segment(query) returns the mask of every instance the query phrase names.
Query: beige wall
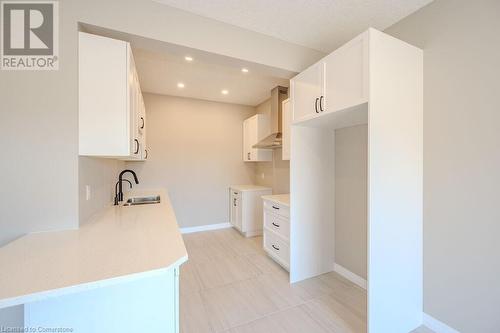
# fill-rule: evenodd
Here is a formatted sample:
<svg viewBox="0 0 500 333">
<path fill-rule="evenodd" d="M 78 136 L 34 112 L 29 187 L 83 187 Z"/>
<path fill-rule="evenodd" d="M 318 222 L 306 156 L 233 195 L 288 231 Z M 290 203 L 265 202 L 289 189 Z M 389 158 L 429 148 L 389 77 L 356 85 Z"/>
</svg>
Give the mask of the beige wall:
<svg viewBox="0 0 500 333">
<path fill-rule="evenodd" d="M 79 157 L 79 218 L 80 224 L 84 223 L 95 213 L 112 204 L 114 197 L 115 184 L 118 178 L 119 171 L 124 170 L 125 162 L 112 159 L 95 158 L 87 157 Z M 86 186 L 89 185 L 91 190 L 90 200 L 86 200 Z"/>
<path fill-rule="evenodd" d="M 290 165 L 289 161 L 282 161 L 282 149 L 276 149 L 273 153 L 273 160 L 268 162 L 255 162 L 255 167 L 254 182 L 258 185 L 272 187 L 273 189 L 273 194 L 284 194 L 290 192 Z M 269 99 L 256 106 L 255 113 L 270 115 L 271 111 L 271 100 Z"/>
<path fill-rule="evenodd" d="M 253 115 L 256 111 L 252 107 L 151 94 L 145 94 L 148 127 L 147 138 L 149 157 L 147 163 L 129 162 L 126 166 L 136 170 L 140 183 L 140 187 L 163 187 L 168 190 L 180 227 L 188 227 L 229 222 L 229 208 L 228 187 L 233 184 L 253 184 L 254 170 L 252 164 L 244 163 L 242 156 L 243 120 Z"/>
<path fill-rule="evenodd" d="M 367 125 L 362 125 L 335 130 L 335 262 L 352 272 L 365 279 L 367 278 L 367 180 L 368 134 Z"/>
<path fill-rule="evenodd" d="M 388 29 L 388 33 L 424 49 L 424 308 L 425 312 L 464 333 L 497 333 L 500 329 L 500 287 L 498 283 L 500 276 L 500 212 L 499 205 L 500 171 L 500 116 L 498 100 L 500 93 L 499 77 L 500 43 L 500 0 L 437 0 L 426 7 Z"/>
</svg>

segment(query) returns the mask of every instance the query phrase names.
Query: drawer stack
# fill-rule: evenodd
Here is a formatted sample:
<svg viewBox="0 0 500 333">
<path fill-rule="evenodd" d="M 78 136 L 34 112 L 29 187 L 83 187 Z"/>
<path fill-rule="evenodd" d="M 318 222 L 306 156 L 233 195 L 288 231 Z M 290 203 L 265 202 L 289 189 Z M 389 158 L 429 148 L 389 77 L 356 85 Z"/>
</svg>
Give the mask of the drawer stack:
<svg viewBox="0 0 500 333">
<path fill-rule="evenodd" d="M 279 202 L 264 198 L 264 219 L 263 246 L 268 255 L 287 270 L 289 270 L 290 260 L 289 240 L 290 236 L 290 211 L 289 206 Z"/>
</svg>

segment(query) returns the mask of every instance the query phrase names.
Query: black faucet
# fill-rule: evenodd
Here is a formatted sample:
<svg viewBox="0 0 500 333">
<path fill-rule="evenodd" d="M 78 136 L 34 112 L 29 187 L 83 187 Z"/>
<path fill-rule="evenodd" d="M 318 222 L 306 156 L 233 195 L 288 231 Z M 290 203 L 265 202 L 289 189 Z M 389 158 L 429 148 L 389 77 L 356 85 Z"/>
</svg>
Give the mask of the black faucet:
<svg viewBox="0 0 500 333">
<path fill-rule="evenodd" d="M 115 206 L 119 204 L 118 199 L 118 194 L 117 196 L 118 188 L 117 190 L 118 185 L 120 182 L 119 180 L 117 183 L 116 181 L 115 187 L 115 191 L 114 204 Z M 132 188 L 132 184 L 128 179 L 124 179 L 122 180 L 129 183 L 129 188 Z"/>
<path fill-rule="evenodd" d="M 127 169 L 122 171 L 119 175 L 119 179 L 117 184 L 118 186 L 118 192 L 116 192 L 116 185 L 115 188 L 115 196 L 114 205 L 118 205 L 119 202 L 123 201 L 123 191 L 122 184 L 124 180 L 123 175 L 128 172 L 132 174 L 134 178 L 135 183 L 139 185 L 139 182 L 136 173 L 131 170 Z M 131 188 L 132 186 L 132 185 L 130 181 L 129 181 Z M 129 180 L 124 179 L 127 181 Z"/>
</svg>

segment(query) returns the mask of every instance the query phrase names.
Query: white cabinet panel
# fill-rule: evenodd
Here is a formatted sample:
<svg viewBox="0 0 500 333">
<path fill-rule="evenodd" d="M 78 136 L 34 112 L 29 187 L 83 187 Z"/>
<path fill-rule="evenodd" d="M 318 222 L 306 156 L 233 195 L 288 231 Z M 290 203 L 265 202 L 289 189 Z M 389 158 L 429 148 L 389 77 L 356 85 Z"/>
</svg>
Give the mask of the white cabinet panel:
<svg viewBox="0 0 500 333">
<path fill-rule="evenodd" d="M 290 160 L 291 133 L 291 123 L 292 119 L 291 110 L 291 104 L 289 99 L 282 102 L 282 133 L 283 137 L 282 156 L 282 160 Z"/>
</svg>

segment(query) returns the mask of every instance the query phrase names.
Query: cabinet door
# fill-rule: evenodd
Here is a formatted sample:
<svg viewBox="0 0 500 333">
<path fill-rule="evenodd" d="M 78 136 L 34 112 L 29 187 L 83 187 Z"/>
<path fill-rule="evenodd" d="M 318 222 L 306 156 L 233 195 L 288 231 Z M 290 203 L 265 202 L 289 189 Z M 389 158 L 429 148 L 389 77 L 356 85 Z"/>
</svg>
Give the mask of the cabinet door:
<svg viewBox="0 0 500 333">
<path fill-rule="evenodd" d="M 290 103 L 289 99 L 282 102 L 282 132 L 283 138 L 282 145 L 283 143 L 282 150 L 282 160 L 290 160 L 291 134 L 291 116 Z"/>
<path fill-rule="evenodd" d="M 308 119 L 313 118 L 319 115 L 320 109 L 319 103 L 321 98 L 324 94 L 324 63 L 320 61 L 296 76 L 291 81 L 291 90 L 293 109 L 292 108 L 293 116 L 293 122 L 296 122 Z"/>
<path fill-rule="evenodd" d="M 250 156 L 249 160 L 252 161 L 257 161 L 258 159 L 258 149 L 253 148 L 253 145 L 257 143 L 259 139 L 258 136 L 258 114 L 257 116 L 251 117 L 249 120 L 249 126 L 248 130 L 249 134 L 249 156 Z"/>
<path fill-rule="evenodd" d="M 367 102 L 367 92 L 368 76 L 367 72 L 368 62 L 368 47 L 367 36 L 363 34 L 324 58 L 325 68 L 325 96 L 322 107 L 325 112 L 332 112 L 361 104 Z"/>
<path fill-rule="evenodd" d="M 146 112 L 142 94 L 140 94 L 140 104 L 139 129 L 140 138 L 141 154 L 141 159 L 145 161 L 148 157 L 148 153 L 146 141 L 147 122 L 146 121 Z"/>
<path fill-rule="evenodd" d="M 250 161 L 250 134 L 250 119 L 246 119 L 243 123 L 243 161 Z"/>
<path fill-rule="evenodd" d="M 133 57 L 131 50 L 129 45 L 127 45 L 127 51 L 129 59 L 128 75 L 129 79 L 129 110 L 128 108 L 129 115 L 130 137 L 130 156 L 134 159 L 138 159 L 141 155 L 141 151 L 139 133 L 139 104 L 140 92 L 137 74 Z"/>
<path fill-rule="evenodd" d="M 242 224 L 242 219 L 241 215 L 242 211 L 241 206 L 241 192 L 237 191 L 231 189 L 231 214 L 230 218 L 231 222 L 232 225 L 240 230 L 241 230 Z"/>
</svg>

